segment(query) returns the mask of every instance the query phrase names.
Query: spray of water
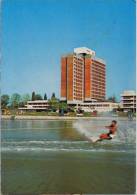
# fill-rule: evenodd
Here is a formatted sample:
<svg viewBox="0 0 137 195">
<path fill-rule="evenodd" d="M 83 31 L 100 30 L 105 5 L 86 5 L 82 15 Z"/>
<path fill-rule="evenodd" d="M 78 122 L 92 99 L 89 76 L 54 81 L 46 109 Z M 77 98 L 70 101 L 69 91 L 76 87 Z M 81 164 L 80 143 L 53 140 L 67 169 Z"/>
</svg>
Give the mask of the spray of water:
<svg viewBox="0 0 137 195">
<path fill-rule="evenodd" d="M 107 118 L 105 119 L 99 119 L 83 120 L 81 119 L 77 121 L 73 124 L 75 129 L 81 134 L 85 136 L 90 139 L 90 138 L 95 137 L 99 137 L 99 135 L 103 133 L 107 133 L 108 131 L 109 130 L 105 129 L 105 126 L 110 124 L 112 119 L 113 120 L 115 119 L 113 118 Z M 115 138 L 110 142 L 114 143 L 118 143 L 133 144 L 135 143 L 135 125 L 136 127 L 135 121 L 132 121 L 117 119 L 118 125 L 118 129 Z"/>
<path fill-rule="evenodd" d="M 84 122 L 79 121 L 78 123 L 78 121 L 73 124 L 73 125 L 76 130 L 81 134 L 87 137 L 91 137 L 91 133 L 88 129 L 88 127 L 87 129 L 85 124 L 82 123 Z"/>
</svg>

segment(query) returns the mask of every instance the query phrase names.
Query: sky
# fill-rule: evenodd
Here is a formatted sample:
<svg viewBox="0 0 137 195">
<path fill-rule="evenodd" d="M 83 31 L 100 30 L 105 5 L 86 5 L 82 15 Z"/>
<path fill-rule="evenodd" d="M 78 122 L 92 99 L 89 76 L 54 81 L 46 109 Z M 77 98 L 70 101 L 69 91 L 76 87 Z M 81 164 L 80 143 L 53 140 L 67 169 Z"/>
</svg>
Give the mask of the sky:
<svg viewBox="0 0 137 195">
<path fill-rule="evenodd" d="M 123 90 L 135 90 L 135 0 L 4 0 L 2 4 L 2 69 L 2 94 L 7 94 L 20 93 L 20 94 L 36 92 L 42 94 L 47 93 L 48 99 L 54 91 L 56 96 L 60 98 L 60 60 L 62 55 L 69 52 L 73 52 L 73 49 L 77 47 L 88 47 L 96 52 L 96 56 L 105 60 L 107 73 L 106 79 L 106 96 L 108 97 L 114 95 L 119 98 Z"/>
</svg>

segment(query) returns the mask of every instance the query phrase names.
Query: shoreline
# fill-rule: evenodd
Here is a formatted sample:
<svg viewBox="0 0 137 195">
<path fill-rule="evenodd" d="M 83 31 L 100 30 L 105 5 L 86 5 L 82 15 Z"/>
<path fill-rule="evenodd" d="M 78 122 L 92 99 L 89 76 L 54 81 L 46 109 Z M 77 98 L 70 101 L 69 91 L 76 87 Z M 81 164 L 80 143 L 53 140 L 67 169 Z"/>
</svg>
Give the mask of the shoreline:
<svg viewBox="0 0 137 195">
<path fill-rule="evenodd" d="M 127 117 L 111 116 L 104 116 L 92 117 L 88 117 L 78 116 L 80 117 L 76 116 L 78 117 L 61 116 L 38 116 L 22 115 L 14 115 L 16 116 L 10 115 L 1 115 L 1 119 L 12 120 L 72 120 L 85 119 L 83 120 L 87 119 L 88 120 L 101 118 L 102 119 L 111 118 L 115 118 L 124 120 L 128 120 L 128 118 Z M 135 120 L 135 119 L 136 118 L 132 119 Z"/>
</svg>

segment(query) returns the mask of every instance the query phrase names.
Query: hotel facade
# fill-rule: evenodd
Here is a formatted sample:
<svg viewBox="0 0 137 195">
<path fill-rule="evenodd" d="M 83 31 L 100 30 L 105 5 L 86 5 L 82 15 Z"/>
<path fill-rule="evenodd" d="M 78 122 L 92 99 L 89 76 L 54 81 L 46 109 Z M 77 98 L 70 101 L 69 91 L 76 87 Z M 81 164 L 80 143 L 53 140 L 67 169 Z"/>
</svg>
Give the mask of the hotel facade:
<svg viewBox="0 0 137 195">
<path fill-rule="evenodd" d="M 92 50 L 85 47 L 80 47 L 82 48 L 75 48 L 73 53 L 68 55 L 62 56 L 61 61 L 61 101 L 65 101 L 69 104 L 77 104 L 85 102 L 101 101 L 105 100 L 106 92 L 106 64 L 104 60 L 100 59 L 95 56 L 95 51 Z"/>
</svg>

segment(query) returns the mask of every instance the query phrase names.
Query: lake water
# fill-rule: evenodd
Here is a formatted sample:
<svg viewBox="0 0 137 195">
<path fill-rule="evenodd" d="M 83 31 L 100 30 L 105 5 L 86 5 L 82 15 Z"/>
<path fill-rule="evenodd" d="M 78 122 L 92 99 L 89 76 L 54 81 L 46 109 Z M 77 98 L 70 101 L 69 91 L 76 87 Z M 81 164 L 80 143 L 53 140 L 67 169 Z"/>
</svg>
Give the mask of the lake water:
<svg viewBox="0 0 137 195">
<path fill-rule="evenodd" d="M 118 131 L 116 137 L 112 140 L 108 140 L 94 144 L 88 141 L 88 138 L 93 136 L 96 137 L 100 134 L 106 132 L 104 126 L 108 125 L 113 118 L 92 118 L 89 120 L 84 120 L 80 118 L 79 120 L 70 121 L 56 120 L 55 121 L 49 120 L 2 120 L 2 130 L 1 134 L 2 144 L 1 154 L 2 160 L 2 190 L 3 194 L 11 193 L 12 194 L 22 193 L 23 195 L 28 194 L 57 193 L 73 193 L 96 194 L 135 194 L 135 121 L 131 121 L 121 118 L 117 118 L 118 124 Z"/>
</svg>

